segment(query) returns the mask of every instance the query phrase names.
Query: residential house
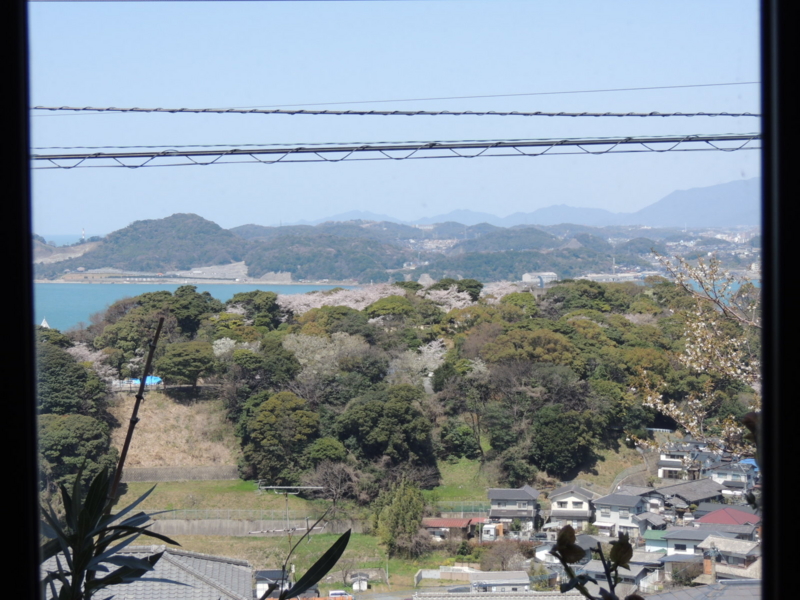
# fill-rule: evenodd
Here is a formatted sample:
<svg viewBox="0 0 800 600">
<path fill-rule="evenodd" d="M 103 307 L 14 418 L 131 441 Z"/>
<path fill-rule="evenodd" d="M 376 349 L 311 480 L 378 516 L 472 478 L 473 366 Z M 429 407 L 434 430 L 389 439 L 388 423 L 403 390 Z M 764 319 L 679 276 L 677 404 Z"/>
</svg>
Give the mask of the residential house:
<svg viewBox="0 0 800 600">
<path fill-rule="evenodd" d="M 741 525 L 733 524 L 703 523 L 694 521 L 693 526 L 706 531 L 718 531 L 730 534 L 741 540 L 756 541 L 759 537 L 759 525 L 745 523 Z"/>
<path fill-rule="evenodd" d="M 699 480 L 687 481 L 659 488 L 658 491 L 664 495 L 667 506 L 670 506 L 683 511 L 693 505 L 697 505 L 702 502 L 717 501 L 723 501 L 723 492 L 725 486 L 711 479 L 701 479 Z"/>
<path fill-rule="evenodd" d="M 735 533 L 742 539 L 753 539 L 760 534 L 761 517 L 755 514 L 752 508 L 745 506 L 727 506 L 705 513 L 695 520 L 695 526 L 717 526 L 723 531 Z"/>
<path fill-rule="evenodd" d="M 706 469 L 706 475 L 714 481 L 724 485 L 723 494 L 726 497 L 730 497 L 741 498 L 755 486 L 756 482 L 756 472 L 754 464 L 726 461 L 718 461 Z"/>
<path fill-rule="evenodd" d="M 704 560 L 706 568 L 703 573 L 716 579 L 761 579 L 761 551 L 759 542 L 739 540 L 711 535 L 697 546 L 704 551 Z"/>
<path fill-rule="evenodd" d="M 525 485 L 517 489 L 499 488 L 490 488 L 487 493 L 491 504 L 489 515 L 489 521 L 493 523 L 511 523 L 515 520 L 520 520 L 522 527 L 522 531 L 530 532 L 535 529 L 536 521 L 539 516 L 539 507 L 538 503 L 539 491 L 528 485 Z M 508 530 L 508 526 L 503 529 Z"/>
<path fill-rule="evenodd" d="M 594 525 L 603 533 L 612 537 L 622 533 L 628 534 L 635 540 L 647 527 L 634 520 L 634 516 L 646 512 L 646 504 L 642 496 L 615 493 L 593 500 L 595 515 Z"/>
<path fill-rule="evenodd" d="M 751 580 L 735 581 L 731 579 L 713 584 L 668 591 L 648 596 L 648 600 L 717 600 L 721 599 L 732 600 L 761 600 L 761 581 Z"/>
<path fill-rule="evenodd" d="M 635 588 L 629 593 L 632 593 L 637 588 L 642 580 L 651 570 L 643 565 L 629 564 L 629 568 L 619 567 L 618 572 L 619 582 Z M 585 572 L 600 582 L 605 583 L 605 572 L 603 564 L 600 560 L 591 560 L 581 567 Z M 607 588 L 607 584 L 602 586 Z"/>
<path fill-rule="evenodd" d="M 690 554 L 699 555 L 703 551 L 697 546 L 711 535 L 715 535 L 723 538 L 736 539 L 733 534 L 718 531 L 714 531 L 698 528 L 690 527 L 688 528 L 677 528 L 670 530 L 666 530 L 663 538 L 667 543 L 666 551 L 668 556 L 679 554 Z"/>
<path fill-rule="evenodd" d="M 755 510 L 747 505 L 734 505 L 722 504 L 718 502 L 702 502 L 697 505 L 697 509 L 694 511 L 695 519 L 699 519 L 707 514 L 721 509 L 727 507 L 731 507 L 743 512 L 748 512 L 755 515 Z"/>
<path fill-rule="evenodd" d="M 640 535 L 642 535 L 649 530 L 662 530 L 666 528 L 667 522 L 663 515 L 653 512 L 647 511 L 639 514 L 633 515 L 633 520 L 639 527 Z"/>
<path fill-rule="evenodd" d="M 688 479 L 688 466 L 691 460 L 691 456 L 693 449 L 691 445 L 680 443 L 673 443 L 661 449 L 659 459 L 657 463 L 658 470 L 657 474 L 660 479 L 668 479 L 681 480 Z"/>
<path fill-rule="evenodd" d="M 105 590 L 103 597 L 112 596 L 117 600 L 253 600 L 253 570 L 250 564 L 246 561 L 191 552 L 164 546 L 128 546 L 117 554 L 121 556 L 130 556 L 143 558 L 162 551 L 162 556 L 147 575 L 145 580 L 136 580 L 131 583 L 111 586 Z M 57 569 L 55 556 L 42 564 L 42 573 Z M 111 565 L 107 565 L 112 569 L 117 567 Z M 171 584 L 165 580 L 176 582 Z"/>
<path fill-rule="evenodd" d="M 442 540 L 447 539 L 470 539 L 476 535 L 476 529 L 486 520 L 483 518 L 422 518 L 422 526 L 436 539 Z"/>
<path fill-rule="evenodd" d="M 661 514 L 666 506 L 666 498 L 658 489 L 650 487 L 634 486 L 623 486 L 621 485 L 617 487 L 616 493 L 640 496 L 644 499 L 647 505 L 647 510 L 654 513 Z"/>
<path fill-rule="evenodd" d="M 575 484 L 569 484 L 552 492 L 549 496 L 551 503 L 549 518 L 550 525 L 560 524 L 559 526 L 571 525 L 577 531 L 585 530 L 593 519 L 593 508 L 592 501 L 598 495 Z"/>
<path fill-rule="evenodd" d="M 523 571 L 503 571 L 497 572 L 490 571 L 486 572 L 475 572 L 469 573 L 469 580 L 473 592 L 495 593 L 512 592 L 526 592 L 530 590 L 530 578 L 527 572 Z"/>
<path fill-rule="evenodd" d="M 281 569 L 268 569 L 256 571 L 254 575 L 256 586 L 256 594 L 259 599 L 272 588 L 272 590 L 266 597 L 277 598 L 282 591 L 290 589 L 292 585 L 291 574 Z"/>
</svg>

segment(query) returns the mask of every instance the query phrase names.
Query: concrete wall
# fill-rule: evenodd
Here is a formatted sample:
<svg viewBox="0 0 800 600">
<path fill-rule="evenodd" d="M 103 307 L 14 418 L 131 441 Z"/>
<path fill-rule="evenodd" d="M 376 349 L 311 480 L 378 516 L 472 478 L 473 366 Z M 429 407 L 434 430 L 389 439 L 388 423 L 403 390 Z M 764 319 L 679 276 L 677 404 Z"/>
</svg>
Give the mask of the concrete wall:
<svg viewBox="0 0 800 600">
<path fill-rule="evenodd" d="M 218 466 L 182 467 L 124 468 L 121 482 L 157 482 L 203 480 L 232 480 L 239 479 L 237 466 L 220 465 Z"/>
<path fill-rule="evenodd" d="M 154 522 L 150 530 L 168 536 L 195 535 L 244 536 L 248 537 L 261 536 L 286 536 L 286 521 L 264 520 L 206 519 L 201 520 L 177 519 L 159 519 Z M 327 523 L 323 529 L 316 529 L 311 535 L 318 533 L 343 533 L 350 528 L 355 533 L 361 533 L 364 529 L 364 523 L 360 521 L 341 520 Z M 295 529 L 293 535 L 302 535 L 306 530 L 306 521 L 289 521 L 289 526 Z"/>
</svg>

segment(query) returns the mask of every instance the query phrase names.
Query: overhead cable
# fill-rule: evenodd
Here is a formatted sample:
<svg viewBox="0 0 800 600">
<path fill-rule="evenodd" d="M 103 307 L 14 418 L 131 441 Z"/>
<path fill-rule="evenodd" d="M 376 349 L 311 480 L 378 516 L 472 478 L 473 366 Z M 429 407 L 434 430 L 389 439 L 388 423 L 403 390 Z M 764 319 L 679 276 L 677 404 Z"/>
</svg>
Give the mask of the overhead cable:
<svg viewBox="0 0 800 600">
<path fill-rule="evenodd" d="M 690 113 L 674 112 L 670 113 L 650 112 L 550 112 L 540 111 L 530 112 L 512 111 L 508 112 L 494 111 L 402 111 L 398 110 L 388 111 L 371 110 L 367 111 L 355 110 L 299 110 L 244 108 L 138 108 L 98 107 L 36 106 L 33 110 L 109 113 L 157 113 L 224 114 L 300 115 L 364 116 L 513 116 L 534 117 L 538 116 L 549 117 L 670 117 L 758 117 L 762 115 L 748 112 L 740 113 L 717 112 L 713 113 L 700 112 Z"/>
<path fill-rule="evenodd" d="M 251 148 L 176 150 L 93 153 L 50 154 L 33 154 L 32 161 L 51 163 L 38 169 L 64 169 L 92 167 L 110 167 L 139 168 L 147 166 L 182 166 L 257 162 L 267 164 L 282 162 L 336 162 L 359 160 L 399 160 L 459 157 L 463 158 L 554 155 L 563 154 L 606 154 L 642 152 L 705 151 L 712 150 L 730 152 L 745 149 L 759 149 L 754 143 L 760 141 L 761 133 L 744 134 L 664 136 L 546 140 L 494 140 L 451 142 L 379 143 L 355 145 L 307 146 L 290 147 L 270 146 Z M 184 162 L 173 162 L 182 158 Z M 272 157 L 263 159 L 258 156 Z M 87 162 L 100 164 L 83 164 Z"/>
<path fill-rule="evenodd" d="M 731 82 L 699 84 L 619 88 L 536 92 L 522 93 L 481 95 L 441 97 L 433 97 L 402 99 L 331 102 L 275 105 L 251 107 L 248 108 L 276 108 L 302 106 L 314 106 L 359 104 L 405 102 L 474 99 L 553 95 L 581 94 L 590 93 L 621 92 L 693 88 L 715 87 L 760 84 L 759 80 L 746 82 Z"/>
</svg>

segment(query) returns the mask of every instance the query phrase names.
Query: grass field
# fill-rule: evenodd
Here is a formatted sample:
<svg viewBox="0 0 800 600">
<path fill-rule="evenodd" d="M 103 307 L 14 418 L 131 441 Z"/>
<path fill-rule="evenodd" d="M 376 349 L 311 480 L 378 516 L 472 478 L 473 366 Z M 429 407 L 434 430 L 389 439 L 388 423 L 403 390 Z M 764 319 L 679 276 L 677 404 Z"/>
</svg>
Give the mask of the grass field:
<svg viewBox="0 0 800 600">
<path fill-rule="evenodd" d="M 487 497 L 486 492 L 487 488 L 497 486 L 498 484 L 492 473 L 485 468 L 481 469 L 480 461 L 462 458 L 455 462 L 440 461 L 439 467 L 442 478 L 442 484 L 432 490 L 423 492 L 429 501 L 435 498 L 437 501 L 474 500 L 486 501 Z"/>
<path fill-rule="evenodd" d="M 283 510 L 286 505 L 284 496 L 272 493 L 259 493 L 255 482 L 236 480 L 213 480 L 207 481 L 163 482 L 157 484 L 152 494 L 140 505 L 144 510 L 161 509 L 176 509 Z M 132 502 L 155 484 L 151 483 L 134 482 L 126 484 L 127 488 L 118 505 L 122 507 Z M 309 507 L 309 502 L 298 497 L 289 495 L 289 510 L 302 510 Z"/>
<path fill-rule="evenodd" d="M 288 538 L 282 537 L 179 536 L 174 539 L 180 543 L 182 549 L 214 555 L 247 560 L 257 569 L 281 568 L 290 547 Z M 437 568 L 448 558 L 440 552 L 434 552 L 418 560 L 390 559 L 387 564 L 385 551 L 379 544 L 377 537 L 361 534 L 353 534 L 339 565 L 347 562 L 350 568 L 380 568 L 389 570 L 391 589 L 404 588 L 413 589 L 413 579 L 418 569 Z M 311 535 L 310 541 L 301 542 L 289 562 L 294 564 L 298 575 L 303 573 L 338 539 L 338 535 L 328 534 Z M 331 578 L 320 583 L 321 591 L 342 588 L 342 581 Z M 389 587 L 373 582 L 373 592 L 387 591 Z M 430 585 L 441 585 L 440 580 L 426 582 Z"/>
<path fill-rule="evenodd" d="M 221 400 L 204 400 L 188 404 L 177 402 L 160 392 L 148 392 L 139 410 L 137 423 L 126 463 L 127 467 L 191 466 L 236 465 L 240 450 L 231 424 L 226 418 Z M 109 411 L 122 426 L 112 430 L 112 444 L 120 450 L 122 446 L 135 400 L 133 395 L 120 393 L 111 401 Z"/>
</svg>

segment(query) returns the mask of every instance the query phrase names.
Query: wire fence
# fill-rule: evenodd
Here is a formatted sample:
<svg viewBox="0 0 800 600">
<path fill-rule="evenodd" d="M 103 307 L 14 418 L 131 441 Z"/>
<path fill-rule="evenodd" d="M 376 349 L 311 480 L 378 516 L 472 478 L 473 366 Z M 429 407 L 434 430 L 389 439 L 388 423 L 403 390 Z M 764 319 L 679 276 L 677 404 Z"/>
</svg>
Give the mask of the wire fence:
<svg viewBox="0 0 800 600">
<path fill-rule="evenodd" d="M 305 523 L 306 518 L 313 521 L 317 520 L 323 513 L 315 511 L 292 510 L 288 511 L 282 510 L 238 509 L 180 509 L 152 510 L 148 509 L 148 513 L 153 520 L 225 520 L 270 521 L 284 522 L 301 521 Z"/>
</svg>

